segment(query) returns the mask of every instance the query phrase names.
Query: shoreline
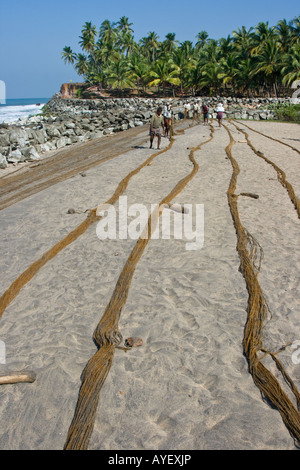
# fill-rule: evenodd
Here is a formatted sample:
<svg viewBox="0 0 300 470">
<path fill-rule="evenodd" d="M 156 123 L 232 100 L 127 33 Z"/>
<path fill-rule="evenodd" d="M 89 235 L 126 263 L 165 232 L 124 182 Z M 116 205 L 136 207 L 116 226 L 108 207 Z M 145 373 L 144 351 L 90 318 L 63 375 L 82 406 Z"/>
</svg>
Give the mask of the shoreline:
<svg viewBox="0 0 300 470">
<path fill-rule="evenodd" d="M 189 102 L 191 109 L 187 114 L 188 119 L 193 119 L 193 107 L 195 103 L 207 102 L 210 109 L 209 118 L 214 119 L 216 115 L 216 107 L 221 97 L 197 97 L 186 100 L 167 98 L 154 99 L 134 98 L 109 98 L 94 100 L 85 100 L 61 98 L 59 94 L 55 94 L 46 105 L 47 112 L 18 122 L 0 125 L 0 173 L 11 165 L 18 165 L 24 161 L 36 162 L 54 150 L 116 133 L 148 123 L 151 115 L 158 106 L 164 106 L 172 102 L 174 122 L 183 119 L 185 115 L 185 105 Z M 282 99 L 269 98 L 241 99 L 228 97 L 222 100 L 225 107 L 225 118 L 257 120 L 274 120 L 274 112 L 267 107 L 275 103 L 291 102 L 292 98 Z M 201 117 L 201 110 L 198 115 Z"/>
</svg>

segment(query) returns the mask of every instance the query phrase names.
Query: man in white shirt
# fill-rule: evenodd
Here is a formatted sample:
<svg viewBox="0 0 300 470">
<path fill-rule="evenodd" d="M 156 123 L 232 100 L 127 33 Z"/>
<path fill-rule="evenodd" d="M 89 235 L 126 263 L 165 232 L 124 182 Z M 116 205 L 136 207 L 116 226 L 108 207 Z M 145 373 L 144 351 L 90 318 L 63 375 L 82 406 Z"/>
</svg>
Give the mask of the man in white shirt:
<svg viewBox="0 0 300 470">
<path fill-rule="evenodd" d="M 219 125 L 219 127 L 221 127 L 223 119 L 223 117 L 225 110 L 222 104 L 223 103 L 219 103 L 217 106 L 216 110 L 217 114 L 217 118 Z"/>
</svg>

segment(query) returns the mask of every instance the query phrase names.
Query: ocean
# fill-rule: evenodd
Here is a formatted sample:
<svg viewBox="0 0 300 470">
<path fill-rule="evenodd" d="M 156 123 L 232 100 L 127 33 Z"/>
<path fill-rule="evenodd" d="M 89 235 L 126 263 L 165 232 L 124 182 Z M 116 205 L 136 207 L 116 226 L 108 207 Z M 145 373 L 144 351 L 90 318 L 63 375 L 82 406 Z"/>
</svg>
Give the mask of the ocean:
<svg viewBox="0 0 300 470">
<path fill-rule="evenodd" d="M 0 104 L 0 123 L 11 123 L 19 120 L 20 119 L 24 119 L 32 115 L 40 113 L 43 107 L 51 98 L 26 98 L 24 99 L 6 99 L 6 104 Z"/>
</svg>

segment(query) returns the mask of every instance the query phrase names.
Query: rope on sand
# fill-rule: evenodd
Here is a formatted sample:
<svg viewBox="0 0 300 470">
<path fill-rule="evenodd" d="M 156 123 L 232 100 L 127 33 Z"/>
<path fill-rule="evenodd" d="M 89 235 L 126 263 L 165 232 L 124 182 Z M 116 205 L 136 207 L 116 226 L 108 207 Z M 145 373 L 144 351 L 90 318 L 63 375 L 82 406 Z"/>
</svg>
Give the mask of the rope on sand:
<svg viewBox="0 0 300 470">
<path fill-rule="evenodd" d="M 14 300 L 21 290 L 35 275 L 47 262 L 53 259 L 56 255 L 73 242 L 81 235 L 94 223 L 100 220 L 102 218 L 96 215 L 97 208 L 95 208 L 90 210 L 85 220 L 65 237 L 46 252 L 43 256 L 33 263 L 13 282 L 0 298 L 0 317 L 1 317 L 8 305 Z M 174 139 L 171 139 L 169 145 L 164 149 L 159 152 L 153 154 L 140 165 L 129 173 L 119 184 L 111 198 L 104 204 L 114 204 L 122 193 L 126 190 L 129 180 L 143 168 L 147 165 L 152 162 L 154 158 L 170 149 L 173 145 Z"/>
<path fill-rule="evenodd" d="M 291 145 L 281 141 L 281 140 L 274 138 L 254 129 L 248 125 L 243 122 L 242 125 L 246 127 L 252 131 L 265 137 L 269 139 L 279 143 L 288 147 L 295 151 L 299 154 L 300 154 L 300 151 L 296 148 L 292 146 Z M 232 121 L 234 121 L 240 124 L 242 124 L 241 123 L 235 120 Z"/>
<path fill-rule="evenodd" d="M 243 129 L 241 129 L 233 123 L 237 130 L 243 133 L 246 139 L 248 145 L 253 151 L 256 155 L 263 159 L 274 168 L 277 173 L 277 177 L 282 186 L 286 189 L 293 204 L 297 212 L 298 218 L 300 218 L 300 202 L 296 195 L 294 190 L 291 184 L 287 181 L 285 172 L 281 169 L 272 161 L 265 156 L 262 152 L 257 150 L 250 141 L 249 136 Z M 281 142 L 275 139 L 271 139 L 276 141 Z M 296 150 L 298 149 L 293 149 Z"/>
<path fill-rule="evenodd" d="M 240 170 L 238 165 L 232 154 L 232 148 L 235 142 L 230 131 L 227 126 L 223 125 L 228 133 L 230 141 L 225 150 L 228 157 L 232 165 L 233 171 L 229 187 L 227 193 L 228 201 L 233 221 L 237 236 L 237 249 L 240 259 L 240 269 L 245 280 L 248 292 L 247 320 L 244 333 L 243 346 L 245 355 L 248 361 L 249 369 L 255 384 L 259 389 L 264 397 L 268 399 L 276 408 L 279 412 L 285 424 L 291 435 L 297 443 L 300 443 L 300 395 L 292 380 L 287 373 L 275 354 L 265 350 L 262 346 L 263 334 L 263 327 L 268 311 L 268 307 L 258 280 L 258 275 L 260 270 L 260 266 L 255 266 L 254 258 L 256 254 L 256 250 L 248 250 L 249 241 L 256 243 L 242 224 L 240 220 L 237 204 L 238 198 L 235 193 L 238 174 Z M 274 375 L 263 365 L 262 360 L 259 356 L 260 351 L 269 355 L 275 362 L 285 381 L 288 385 L 297 402 L 297 408 L 281 387 Z"/>
<path fill-rule="evenodd" d="M 83 450 L 87 449 L 90 437 L 92 433 L 101 388 L 110 369 L 112 364 L 115 348 L 122 341 L 122 336 L 118 329 L 118 324 L 122 309 L 126 302 L 128 295 L 135 268 L 145 249 L 150 239 L 157 221 L 161 214 L 165 204 L 169 204 L 175 196 L 179 194 L 194 176 L 198 172 L 199 166 L 195 160 L 194 156 L 194 152 L 200 149 L 202 145 L 212 140 L 214 131 L 211 125 L 211 135 L 209 139 L 190 151 L 189 158 L 193 165 L 192 171 L 178 182 L 168 195 L 161 200 L 156 213 L 149 216 L 147 227 L 147 236 L 144 234 L 139 238 L 127 260 L 120 275 L 109 303 L 104 313 L 93 334 L 93 338 L 99 349 L 88 362 L 82 374 L 80 391 L 73 419 L 71 423 L 64 448 L 66 450 Z M 153 223 L 153 216 L 155 219 Z"/>
</svg>

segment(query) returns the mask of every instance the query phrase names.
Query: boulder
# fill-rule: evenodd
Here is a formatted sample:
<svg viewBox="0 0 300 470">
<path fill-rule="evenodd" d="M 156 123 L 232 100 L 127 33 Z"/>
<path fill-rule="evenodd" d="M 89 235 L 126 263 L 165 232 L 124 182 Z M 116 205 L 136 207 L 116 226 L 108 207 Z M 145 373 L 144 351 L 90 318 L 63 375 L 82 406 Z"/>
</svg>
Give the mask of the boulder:
<svg viewBox="0 0 300 470">
<path fill-rule="evenodd" d="M 9 132 L 9 141 L 12 145 L 13 144 L 25 145 L 26 141 L 28 141 L 28 136 L 25 130 L 16 128 L 16 129 L 13 130 Z"/>
<path fill-rule="evenodd" d="M 7 161 L 10 163 L 16 163 L 25 161 L 25 157 L 23 156 L 21 151 L 18 149 L 17 149 L 10 152 L 7 158 Z"/>
<path fill-rule="evenodd" d="M 66 136 L 63 136 L 56 141 L 56 145 L 57 149 L 67 146 L 72 144 L 71 138 Z"/>
<path fill-rule="evenodd" d="M 37 143 L 41 144 L 45 143 L 47 139 L 47 135 L 44 129 L 34 129 L 36 130 L 32 130 L 32 134 L 34 142 Z"/>
<path fill-rule="evenodd" d="M 57 127 L 53 126 L 48 126 L 46 130 L 47 134 L 50 138 L 57 138 L 61 137 L 61 133 L 59 131 Z"/>
<path fill-rule="evenodd" d="M 24 157 L 25 157 L 26 161 L 32 161 L 39 160 L 40 158 L 40 156 L 35 147 L 29 147 L 25 149 L 24 148 L 22 152 Z"/>
<path fill-rule="evenodd" d="M 2 134 L 1 132 L 0 137 L 0 147 L 8 147 L 10 146 L 10 142 L 9 135 L 8 133 L 4 133 Z"/>
</svg>

